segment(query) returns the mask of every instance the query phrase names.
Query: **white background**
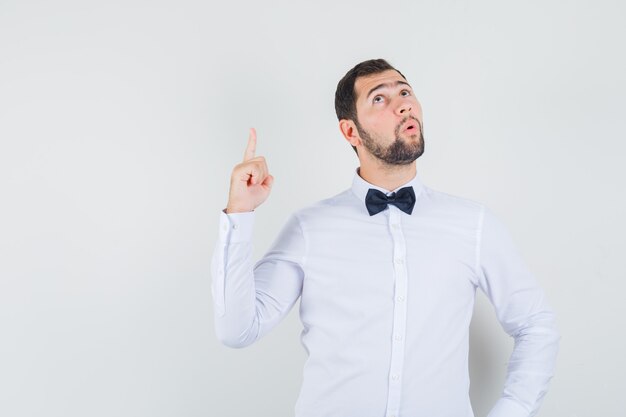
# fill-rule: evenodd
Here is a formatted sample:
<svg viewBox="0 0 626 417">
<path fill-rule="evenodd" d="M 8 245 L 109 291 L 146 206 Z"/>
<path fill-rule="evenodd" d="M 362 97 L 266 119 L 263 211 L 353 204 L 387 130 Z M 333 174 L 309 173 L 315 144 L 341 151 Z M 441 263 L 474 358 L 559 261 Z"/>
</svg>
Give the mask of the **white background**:
<svg viewBox="0 0 626 417">
<path fill-rule="evenodd" d="M 244 350 L 221 347 L 214 334 L 209 272 L 210 256 L 216 239 L 219 210 L 226 206 L 231 168 L 241 160 L 250 125 L 258 130 L 258 154 L 264 155 L 276 180 L 270 199 L 256 211 L 255 257 L 262 256 L 290 212 L 349 188 L 358 159 L 339 133 L 333 107 L 335 84 L 357 61 L 385 57 L 408 77 L 423 105 L 426 151 L 418 161 L 418 176 L 432 188 L 485 203 L 503 219 L 558 315 L 562 338 L 557 372 L 539 415 L 543 417 L 621 416 L 626 408 L 624 350 L 626 226 L 624 105 L 626 86 L 624 3 L 617 1 L 292 1 L 50 1 L 0 0 L 0 416 L 292 416 L 304 360 L 297 309 L 263 340 Z M 512 343 L 495 319 L 491 306 L 481 293 L 472 325 L 470 363 L 475 416 L 485 416 L 500 392 Z"/>
</svg>

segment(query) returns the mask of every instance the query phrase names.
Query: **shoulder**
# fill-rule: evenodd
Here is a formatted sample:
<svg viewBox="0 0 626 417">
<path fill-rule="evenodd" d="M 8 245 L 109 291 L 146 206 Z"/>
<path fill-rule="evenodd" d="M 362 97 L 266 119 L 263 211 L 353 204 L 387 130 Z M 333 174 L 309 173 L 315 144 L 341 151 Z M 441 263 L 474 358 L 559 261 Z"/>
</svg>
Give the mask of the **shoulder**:
<svg viewBox="0 0 626 417">
<path fill-rule="evenodd" d="M 466 218 L 474 220 L 478 220 L 483 214 L 486 208 L 484 204 L 472 199 L 451 194 L 433 189 L 425 186 L 416 204 L 420 204 L 424 210 L 435 212 L 441 215 Z"/>
<path fill-rule="evenodd" d="M 350 188 L 332 196 L 309 204 L 295 211 L 294 216 L 301 222 L 305 222 L 309 223 L 318 220 L 326 220 L 334 218 L 341 218 L 347 216 L 355 216 L 360 208 L 364 209 L 364 204 L 360 203 Z"/>
</svg>

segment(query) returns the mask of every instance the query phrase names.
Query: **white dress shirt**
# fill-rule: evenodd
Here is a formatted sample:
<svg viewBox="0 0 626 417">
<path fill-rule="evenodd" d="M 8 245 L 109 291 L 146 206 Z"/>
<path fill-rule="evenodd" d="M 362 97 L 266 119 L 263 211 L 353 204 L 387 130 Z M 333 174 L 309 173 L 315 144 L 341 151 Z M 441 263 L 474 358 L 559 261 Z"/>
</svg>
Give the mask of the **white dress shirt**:
<svg viewBox="0 0 626 417">
<path fill-rule="evenodd" d="M 413 186 L 417 199 L 411 216 L 392 206 L 371 217 L 366 210 L 365 195 L 370 187 L 388 194 L 392 192 L 363 181 L 356 171 L 351 189 L 293 213 L 267 253 L 255 265 L 251 259 L 254 212 L 220 214 L 220 231 L 212 262 L 212 289 L 217 337 L 227 346 L 244 347 L 258 340 L 281 321 L 300 297 L 300 317 L 303 327 L 300 339 L 308 355 L 304 368 L 303 380 L 295 411 L 296 417 L 473 417 L 469 394 L 468 352 L 469 328 L 477 287 L 487 295 L 504 330 L 515 339 L 503 393 L 487 417 L 528 417 L 536 414 L 553 374 L 559 341 L 554 315 L 536 281 L 521 258 L 503 224 L 481 204 L 424 187 L 417 176 L 399 188 Z"/>
</svg>

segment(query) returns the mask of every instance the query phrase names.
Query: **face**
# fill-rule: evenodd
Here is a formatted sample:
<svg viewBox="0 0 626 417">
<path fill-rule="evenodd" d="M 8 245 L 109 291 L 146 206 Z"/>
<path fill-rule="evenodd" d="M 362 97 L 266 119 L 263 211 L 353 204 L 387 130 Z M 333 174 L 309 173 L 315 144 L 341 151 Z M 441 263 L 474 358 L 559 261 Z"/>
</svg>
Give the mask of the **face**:
<svg viewBox="0 0 626 417">
<path fill-rule="evenodd" d="M 422 109 L 411 88 L 403 77 L 396 70 L 388 70 L 380 73 L 358 78 L 355 83 L 357 118 L 355 126 L 364 147 L 376 158 L 390 165 L 404 165 L 412 163 L 424 152 L 424 142 L 422 124 Z"/>
</svg>

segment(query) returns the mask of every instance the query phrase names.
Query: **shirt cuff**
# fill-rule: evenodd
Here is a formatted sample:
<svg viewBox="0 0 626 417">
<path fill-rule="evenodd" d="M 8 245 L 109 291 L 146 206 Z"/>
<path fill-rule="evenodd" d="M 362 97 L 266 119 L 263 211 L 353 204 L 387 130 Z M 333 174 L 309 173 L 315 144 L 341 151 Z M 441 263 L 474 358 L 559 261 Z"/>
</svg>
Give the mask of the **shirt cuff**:
<svg viewBox="0 0 626 417">
<path fill-rule="evenodd" d="M 220 213 L 220 220 L 219 233 L 220 241 L 224 243 L 235 243 L 248 242 L 252 240 L 255 213 L 254 211 L 237 213 L 226 213 L 222 210 Z"/>
<path fill-rule="evenodd" d="M 488 415 L 488 417 L 529 417 L 530 413 L 521 405 L 517 402 L 508 398 L 500 398 L 495 405 Z"/>
</svg>

